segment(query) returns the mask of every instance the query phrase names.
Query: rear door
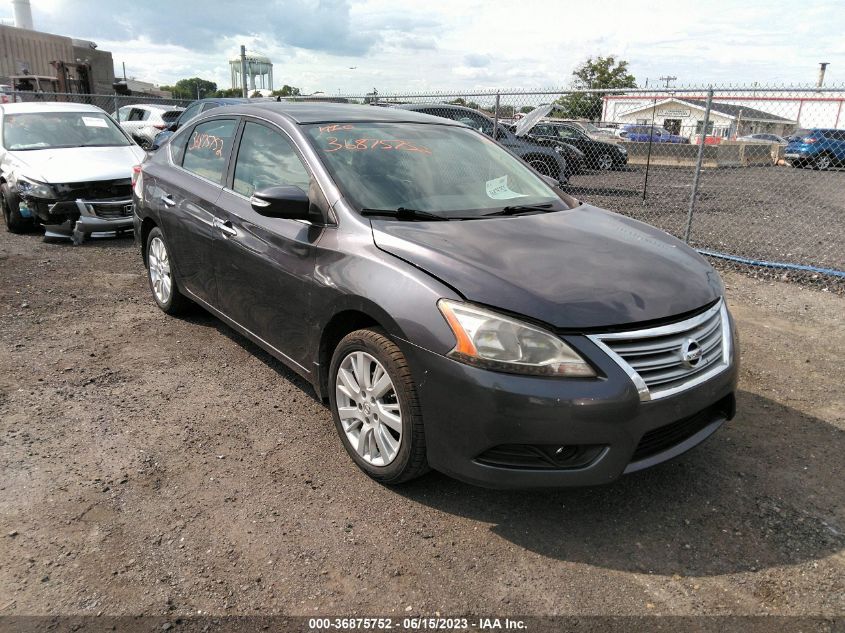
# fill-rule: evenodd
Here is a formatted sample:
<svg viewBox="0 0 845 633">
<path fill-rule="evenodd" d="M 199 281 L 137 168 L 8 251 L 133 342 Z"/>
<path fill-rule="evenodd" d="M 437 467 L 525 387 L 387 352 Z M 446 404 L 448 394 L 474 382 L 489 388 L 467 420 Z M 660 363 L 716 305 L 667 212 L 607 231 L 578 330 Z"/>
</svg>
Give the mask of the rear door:
<svg viewBox="0 0 845 633">
<path fill-rule="evenodd" d="M 203 121 L 175 139 L 169 149 L 175 168 L 170 169 L 164 178 L 159 178 L 156 205 L 159 210 L 165 236 L 168 241 L 181 287 L 191 295 L 217 308 L 216 282 L 213 259 L 214 222 L 218 214 L 217 204 L 221 193 L 235 134 L 239 121 L 236 116 Z"/>
<path fill-rule="evenodd" d="M 289 136 L 276 126 L 245 117 L 240 139 L 233 154 L 233 162 L 227 184 L 219 201 L 214 260 L 216 269 L 220 308 L 226 315 L 306 370 L 307 342 L 310 325 L 308 314 L 313 281 L 316 241 L 322 230 L 302 221 L 262 216 L 254 211 L 249 200 L 255 191 L 272 186 L 293 185 L 310 192 L 311 174 Z"/>
</svg>

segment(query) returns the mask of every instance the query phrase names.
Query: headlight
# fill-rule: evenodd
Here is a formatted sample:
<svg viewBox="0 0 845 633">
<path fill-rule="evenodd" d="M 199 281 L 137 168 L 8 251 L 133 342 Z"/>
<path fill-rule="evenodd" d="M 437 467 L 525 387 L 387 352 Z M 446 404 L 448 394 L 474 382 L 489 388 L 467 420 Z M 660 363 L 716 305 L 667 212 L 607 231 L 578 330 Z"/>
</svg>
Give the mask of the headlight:
<svg viewBox="0 0 845 633">
<path fill-rule="evenodd" d="M 17 177 L 17 189 L 19 194 L 25 196 L 29 196 L 41 198 L 55 198 L 56 196 L 52 188 L 47 184 L 32 180 L 27 179 L 23 177 Z"/>
<path fill-rule="evenodd" d="M 563 154 L 564 153 L 564 149 L 562 146 L 558 145 L 556 145 L 553 150 L 559 154 Z"/>
<path fill-rule="evenodd" d="M 458 343 L 447 355 L 464 363 L 497 371 L 540 376 L 577 377 L 594 377 L 596 371 L 569 346 L 553 334 L 523 322 L 468 304 L 441 298 L 437 305 L 456 337 Z"/>
</svg>

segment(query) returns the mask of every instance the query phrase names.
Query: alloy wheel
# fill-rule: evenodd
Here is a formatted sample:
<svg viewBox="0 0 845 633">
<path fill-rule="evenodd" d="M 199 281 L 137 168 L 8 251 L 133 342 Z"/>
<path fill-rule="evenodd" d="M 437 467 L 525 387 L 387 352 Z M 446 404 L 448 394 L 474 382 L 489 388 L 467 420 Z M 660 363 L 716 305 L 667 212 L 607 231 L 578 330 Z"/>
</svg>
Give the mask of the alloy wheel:
<svg viewBox="0 0 845 633">
<path fill-rule="evenodd" d="M 152 288 L 156 298 L 160 304 L 166 305 L 171 298 L 172 288 L 172 279 L 171 270 L 168 253 L 163 241 L 157 236 L 151 240 L 148 255 L 148 262 L 149 272 Z"/>
<path fill-rule="evenodd" d="M 613 165 L 613 161 L 612 157 L 608 154 L 602 154 L 598 159 L 598 169 L 605 171 L 612 169 Z"/>
<path fill-rule="evenodd" d="M 402 439 L 402 413 L 394 384 L 383 365 L 371 355 L 362 351 L 353 351 L 343 358 L 337 370 L 336 383 L 336 399 L 338 415 L 347 440 L 360 457 L 374 466 L 387 466 L 397 457 Z"/>
<path fill-rule="evenodd" d="M 824 155 L 819 157 L 816 161 L 816 165 L 818 169 L 823 170 L 828 170 L 831 166 L 831 160 L 829 156 Z"/>
</svg>

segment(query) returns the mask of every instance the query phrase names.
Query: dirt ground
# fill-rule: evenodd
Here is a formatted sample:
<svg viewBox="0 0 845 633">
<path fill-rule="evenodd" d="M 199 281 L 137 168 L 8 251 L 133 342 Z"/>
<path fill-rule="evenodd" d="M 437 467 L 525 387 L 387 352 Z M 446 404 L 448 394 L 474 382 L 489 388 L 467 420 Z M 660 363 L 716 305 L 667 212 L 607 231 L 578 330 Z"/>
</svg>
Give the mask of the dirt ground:
<svg viewBox="0 0 845 633">
<path fill-rule="evenodd" d="M 308 386 L 259 349 L 204 312 L 179 320 L 160 313 L 149 296 L 140 259 L 130 239 L 97 240 L 80 247 L 43 243 L 38 235 L 13 236 L 2 232 L 0 248 L 0 615 L 43 614 L 436 614 L 718 614 L 845 615 L 845 388 L 845 297 L 727 272 L 728 300 L 741 328 L 742 366 L 737 418 L 699 448 L 672 462 L 603 487 L 545 492 L 502 492 L 471 487 L 435 473 L 397 489 L 382 487 L 360 473 L 344 453 L 327 410 Z"/>
</svg>

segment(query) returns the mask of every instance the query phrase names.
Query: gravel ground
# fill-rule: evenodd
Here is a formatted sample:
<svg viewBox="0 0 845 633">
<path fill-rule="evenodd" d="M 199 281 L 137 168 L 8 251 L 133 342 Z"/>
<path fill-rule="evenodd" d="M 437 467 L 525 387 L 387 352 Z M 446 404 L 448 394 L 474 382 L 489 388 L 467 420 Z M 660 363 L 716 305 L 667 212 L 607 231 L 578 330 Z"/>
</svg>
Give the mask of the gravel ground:
<svg viewBox="0 0 845 633">
<path fill-rule="evenodd" d="M 702 172 L 691 234 L 691 244 L 696 247 L 748 258 L 815 266 L 845 271 L 845 170 L 821 171 L 771 166 L 763 167 L 707 169 Z M 570 189 L 574 195 L 604 208 L 615 210 L 650 223 L 679 237 L 684 237 L 694 172 L 693 168 L 650 167 L 648 176 L 647 195 L 643 203 L 646 175 L 644 166 L 632 166 L 628 170 L 608 172 L 589 171 L 571 178 Z"/>
<path fill-rule="evenodd" d="M 844 360 L 843 296 L 727 273 L 729 301 L 740 325 L 743 349 L 738 417 L 702 446 L 675 461 L 604 487 L 546 492 L 500 492 L 471 487 L 435 473 L 402 488 L 385 488 L 364 477 L 345 455 L 327 410 L 308 386 L 263 352 L 204 312 L 180 320 L 163 315 L 149 298 L 139 257 L 129 239 L 96 240 L 78 248 L 4 233 L 0 235 L 0 552 L 0 615 L 43 614 L 333 614 L 550 614 L 681 615 L 714 614 L 845 615 Z"/>
</svg>

